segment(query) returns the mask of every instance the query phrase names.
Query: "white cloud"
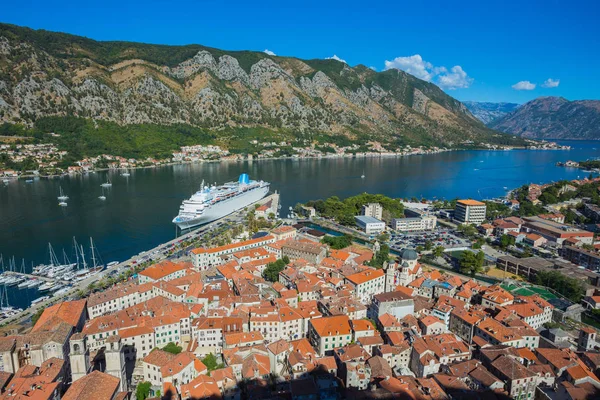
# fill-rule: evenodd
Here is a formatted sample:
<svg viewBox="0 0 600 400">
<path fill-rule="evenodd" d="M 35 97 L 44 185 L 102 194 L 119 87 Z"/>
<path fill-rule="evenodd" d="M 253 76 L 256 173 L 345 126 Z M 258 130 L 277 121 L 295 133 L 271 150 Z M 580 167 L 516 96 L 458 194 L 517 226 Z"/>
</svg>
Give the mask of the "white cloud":
<svg viewBox="0 0 600 400">
<path fill-rule="evenodd" d="M 452 67 L 450 72 L 444 72 L 438 76 L 437 80 L 437 84 L 442 88 L 451 90 L 461 88 L 468 88 L 473 81 L 462 68 L 463 67 L 457 65 L 457 66 Z"/>
<path fill-rule="evenodd" d="M 462 68 L 461 66 L 457 65 L 451 68 L 449 72 L 445 66 L 435 66 L 431 63 L 424 60 L 418 53 L 414 55 L 405 57 L 398 57 L 390 61 L 385 60 L 385 70 L 394 68 L 402 70 L 418 78 L 435 83 L 444 89 L 451 90 L 461 88 L 468 88 L 473 81 Z"/>
<path fill-rule="evenodd" d="M 373 70 L 373 71 L 377 71 L 377 68 L 373 66 L 371 66 L 367 67 Z"/>
<path fill-rule="evenodd" d="M 541 86 L 545 88 L 553 88 L 558 87 L 560 83 L 560 79 L 558 79 L 554 80 L 550 78 L 543 82 Z"/>
<path fill-rule="evenodd" d="M 348 63 L 343 59 L 342 59 L 336 55 L 335 54 L 331 57 L 326 57 L 326 59 L 331 59 L 342 62 L 346 64 Z"/>
<path fill-rule="evenodd" d="M 429 81 L 433 78 L 433 65 L 425 60 L 418 54 L 406 57 L 398 57 L 391 61 L 385 60 L 385 70 L 394 68 L 402 70 L 418 78 Z"/>
<path fill-rule="evenodd" d="M 271 56 L 276 56 L 276 55 L 273 51 L 266 49 L 265 48 L 264 53 L 265 53 Z"/>
<path fill-rule="evenodd" d="M 529 81 L 521 81 L 517 83 L 513 85 L 512 84 L 512 88 L 516 90 L 531 90 L 535 89 L 536 85 L 537 84 L 532 83 Z"/>
</svg>

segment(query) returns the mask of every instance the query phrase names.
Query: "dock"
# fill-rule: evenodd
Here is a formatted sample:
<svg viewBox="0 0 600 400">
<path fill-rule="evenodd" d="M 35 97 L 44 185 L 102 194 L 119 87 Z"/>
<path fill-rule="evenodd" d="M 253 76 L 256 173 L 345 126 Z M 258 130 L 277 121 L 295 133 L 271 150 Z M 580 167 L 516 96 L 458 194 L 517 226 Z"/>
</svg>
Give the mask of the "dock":
<svg viewBox="0 0 600 400">
<path fill-rule="evenodd" d="M 2 273 L 5 275 L 20 277 L 26 277 L 30 279 L 42 280 L 46 282 L 52 282 L 57 280 L 55 279 L 41 276 L 32 274 L 16 272 L 14 271 L 6 271 Z"/>
</svg>

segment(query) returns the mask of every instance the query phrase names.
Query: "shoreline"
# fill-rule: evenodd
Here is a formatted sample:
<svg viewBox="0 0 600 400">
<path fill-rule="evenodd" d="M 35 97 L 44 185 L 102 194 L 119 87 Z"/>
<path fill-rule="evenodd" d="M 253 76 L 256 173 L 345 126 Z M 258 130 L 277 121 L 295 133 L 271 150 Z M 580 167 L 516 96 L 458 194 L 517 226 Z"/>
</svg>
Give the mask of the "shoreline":
<svg viewBox="0 0 600 400">
<path fill-rule="evenodd" d="M 472 151 L 570 151 L 572 148 L 540 148 L 514 147 L 510 148 L 494 149 L 495 148 L 460 149 L 448 149 L 418 153 L 407 154 L 393 153 L 372 153 L 350 154 L 331 156 L 310 156 L 296 157 L 292 156 L 278 157 L 263 157 L 257 158 L 205 160 L 187 161 L 174 161 L 158 164 L 143 166 L 139 166 L 124 168 L 97 168 L 89 171 L 72 173 L 66 172 L 62 174 L 54 175 L 34 175 L 30 174 L 26 175 L 20 175 L 16 177 L 2 177 L 2 179 L 15 180 L 38 178 L 50 179 L 61 178 L 67 176 L 78 176 L 92 173 L 110 171 L 145 169 L 179 165 L 230 162 L 247 162 L 281 160 L 299 160 L 330 159 L 374 158 L 390 158 L 418 156 L 437 154 L 449 152 Z"/>
</svg>

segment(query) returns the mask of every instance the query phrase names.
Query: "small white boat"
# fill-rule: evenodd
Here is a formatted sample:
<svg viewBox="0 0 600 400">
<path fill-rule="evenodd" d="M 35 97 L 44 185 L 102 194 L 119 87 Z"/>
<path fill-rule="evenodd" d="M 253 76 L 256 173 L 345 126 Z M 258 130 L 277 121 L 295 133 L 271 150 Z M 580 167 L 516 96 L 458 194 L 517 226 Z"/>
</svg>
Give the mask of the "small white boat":
<svg viewBox="0 0 600 400">
<path fill-rule="evenodd" d="M 32 301 L 31 304 L 32 306 L 47 300 L 50 299 L 50 296 L 42 296 Z"/>
<path fill-rule="evenodd" d="M 73 289 L 69 286 L 68 287 L 64 287 L 59 290 L 57 290 L 54 294 L 54 296 L 61 296 L 66 294 Z"/>
<path fill-rule="evenodd" d="M 107 182 L 101 184 L 101 187 L 106 188 L 112 187 L 112 184 L 109 178 L 107 181 Z"/>
<path fill-rule="evenodd" d="M 112 267 L 120 263 L 117 261 L 111 261 L 113 262 L 109 262 L 106 266 L 108 268 Z"/>
<path fill-rule="evenodd" d="M 126 170 L 120 175 L 124 177 L 129 177 L 130 175 L 130 173 Z"/>
<path fill-rule="evenodd" d="M 38 290 L 40 291 L 44 291 L 51 290 L 56 284 L 56 282 L 52 281 L 48 282 L 47 282 L 40 286 Z"/>
<path fill-rule="evenodd" d="M 60 192 L 58 197 L 57 198 L 60 202 L 64 202 L 70 198 L 68 196 L 64 194 L 62 187 L 60 187 Z"/>
<path fill-rule="evenodd" d="M 29 286 L 31 282 L 30 280 L 26 280 L 22 282 L 17 285 L 18 289 L 19 287 L 20 289 L 29 287 Z"/>
<path fill-rule="evenodd" d="M 62 207 L 66 207 L 68 204 L 66 202 L 62 201 L 57 204 Z"/>
<path fill-rule="evenodd" d="M 104 187 L 102 187 L 102 192 L 101 194 L 98 198 L 103 201 L 107 200 L 106 199 L 106 196 L 104 194 Z"/>
</svg>

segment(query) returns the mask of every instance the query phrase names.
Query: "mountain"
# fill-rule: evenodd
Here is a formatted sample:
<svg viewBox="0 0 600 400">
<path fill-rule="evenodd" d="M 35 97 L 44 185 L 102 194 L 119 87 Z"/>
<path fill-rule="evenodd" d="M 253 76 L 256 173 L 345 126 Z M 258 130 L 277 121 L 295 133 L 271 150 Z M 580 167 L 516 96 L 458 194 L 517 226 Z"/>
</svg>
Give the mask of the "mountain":
<svg viewBox="0 0 600 400">
<path fill-rule="evenodd" d="M 74 35 L 0 24 L 0 121 L 34 126 L 43 121 L 44 129 L 68 130 L 64 125 L 73 126 L 73 118 L 83 118 L 97 126 L 113 129 L 144 125 L 145 131 L 167 126 L 184 126 L 207 132 L 219 143 L 248 142 L 248 138 L 279 137 L 305 141 L 365 143 L 375 139 L 390 147 L 412 145 L 463 147 L 493 143 L 522 145 L 523 140 L 490 130 L 473 116 L 462 103 L 448 95 L 435 85 L 395 69 L 378 72 L 361 65 L 351 67 L 341 61 L 272 56 L 262 52 L 228 51 L 197 45 L 173 46 L 113 41 L 101 42 Z M 67 118 L 67 122 L 55 121 Z"/>
<path fill-rule="evenodd" d="M 503 103 L 481 102 L 466 101 L 462 102 L 473 115 L 487 125 L 493 121 L 513 111 L 520 106 L 519 104 L 513 103 Z"/>
<path fill-rule="evenodd" d="M 527 103 L 510 113 L 488 124 L 491 128 L 526 138 L 547 139 L 575 139 L 579 140 L 600 139 L 600 100 L 588 100 L 570 101 L 561 97 L 540 97 Z"/>
</svg>

